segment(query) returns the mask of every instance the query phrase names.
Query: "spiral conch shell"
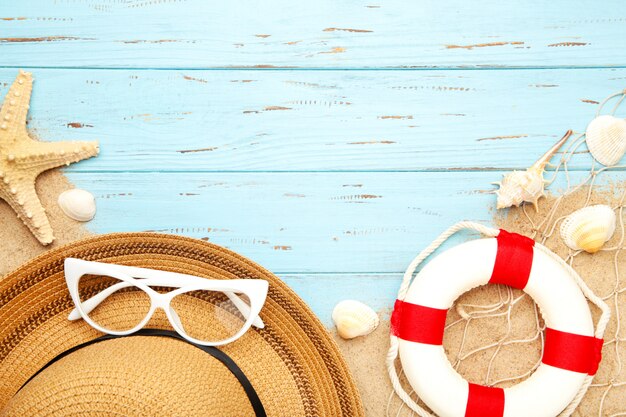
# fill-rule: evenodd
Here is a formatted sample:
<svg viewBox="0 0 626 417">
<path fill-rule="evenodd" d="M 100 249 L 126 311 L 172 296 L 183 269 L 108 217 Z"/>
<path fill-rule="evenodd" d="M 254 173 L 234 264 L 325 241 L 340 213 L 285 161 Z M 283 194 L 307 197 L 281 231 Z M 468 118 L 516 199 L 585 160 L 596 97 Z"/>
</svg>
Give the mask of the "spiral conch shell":
<svg viewBox="0 0 626 417">
<path fill-rule="evenodd" d="M 569 130 L 558 142 L 530 167 L 525 171 L 514 171 L 507 174 L 503 177 L 502 181 L 496 183 L 500 188 L 496 191 L 497 199 L 497 209 L 507 208 L 513 206 L 518 206 L 524 202 L 532 203 L 537 211 L 537 201 L 544 195 L 545 181 L 543 177 L 543 173 L 546 165 L 559 148 L 564 144 L 571 135 L 573 131 Z"/>
<path fill-rule="evenodd" d="M 377 314 L 373 309 L 361 302 L 353 300 L 344 300 L 337 304 L 334 309 L 332 314 L 332 318 L 336 326 L 339 336 L 345 339 L 351 339 L 356 337 L 368 335 L 376 329 L 379 324 L 379 318 Z"/>
<path fill-rule="evenodd" d="M 613 236 L 616 224 L 616 215 L 612 208 L 606 205 L 595 205 L 582 208 L 570 214 L 563 222 L 561 226 L 560 233 L 563 240 L 567 246 L 574 250 L 583 250 L 589 253 L 594 253 L 600 250 L 605 243 Z"/>
<path fill-rule="evenodd" d="M 626 120 L 610 115 L 601 115 L 592 120 L 589 124 L 586 130 L 586 142 L 590 152 L 597 161 L 606 166 L 614 166 L 621 160 L 626 151 Z"/>
<path fill-rule="evenodd" d="M 80 189 L 71 189 L 60 194 L 58 198 L 58 203 L 63 212 L 69 217 L 77 221 L 86 222 L 92 220 L 96 213 L 96 205 L 94 196 L 87 191 Z"/>
</svg>

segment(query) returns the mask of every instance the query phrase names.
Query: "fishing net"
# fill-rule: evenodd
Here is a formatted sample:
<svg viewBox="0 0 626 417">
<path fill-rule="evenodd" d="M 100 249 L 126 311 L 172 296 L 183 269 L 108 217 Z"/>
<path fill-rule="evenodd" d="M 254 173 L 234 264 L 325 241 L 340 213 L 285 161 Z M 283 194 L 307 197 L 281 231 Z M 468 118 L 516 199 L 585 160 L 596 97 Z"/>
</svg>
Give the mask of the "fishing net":
<svg viewBox="0 0 626 417">
<path fill-rule="evenodd" d="M 505 214 L 496 214 L 496 223 L 504 229 L 529 236 L 554 251 L 576 270 L 587 284 L 611 309 L 611 317 L 604 335 L 603 361 L 585 396 L 571 416 L 626 417 L 626 287 L 626 229 L 624 225 L 624 207 L 626 203 L 626 183 L 611 181 L 610 171 L 625 169 L 626 165 L 607 167 L 599 165 L 591 156 L 586 146 L 584 133 L 575 133 L 564 146 L 558 161 L 545 176 L 552 185 L 549 198 L 540 200 L 538 212 L 530 204 L 511 209 Z M 490 285 L 473 290 L 461 297 L 448 314 L 444 347 L 453 367 L 470 382 L 491 386 L 506 387 L 519 383 L 533 373 L 540 363 L 543 350 L 545 325 L 538 308 L 529 296 L 523 292 L 506 286 Z M 559 232 L 560 226 L 567 215 L 576 210 L 594 204 L 608 204 L 616 213 L 616 230 L 612 238 L 598 253 L 592 254 L 573 250 L 564 245 Z M 392 390 L 387 406 L 387 416 L 417 416 Z M 610 96 L 599 105 L 596 116 L 600 114 L 607 103 L 615 104 L 609 114 L 615 114 L 626 95 L 625 90 Z M 423 406 L 402 374 L 400 363 L 395 361 L 402 385 L 412 399 Z M 570 170 L 571 165 L 591 167 L 587 170 Z M 594 321 L 598 320 L 600 312 L 592 306 Z"/>
</svg>

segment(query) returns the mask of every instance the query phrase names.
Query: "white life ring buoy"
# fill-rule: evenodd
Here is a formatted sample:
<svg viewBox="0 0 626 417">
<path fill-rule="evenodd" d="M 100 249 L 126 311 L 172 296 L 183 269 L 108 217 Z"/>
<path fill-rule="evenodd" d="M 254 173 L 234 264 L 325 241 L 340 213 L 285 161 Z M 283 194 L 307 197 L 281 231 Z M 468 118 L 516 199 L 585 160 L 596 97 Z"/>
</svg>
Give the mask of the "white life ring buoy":
<svg viewBox="0 0 626 417">
<path fill-rule="evenodd" d="M 534 241 L 521 235 L 500 231 L 496 238 L 478 239 L 461 244 L 446 251 L 431 260 L 417 275 L 402 300 L 397 300 L 391 320 L 392 335 L 398 338 L 398 350 L 404 372 L 410 384 L 422 400 L 438 415 L 446 417 L 554 417 L 564 410 L 578 394 L 588 375 L 594 375 L 601 359 L 602 339 L 594 337 L 594 326 L 590 310 L 581 288 L 571 277 L 569 267 L 543 247 L 539 250 Z M 539 307 L 546 325 L 545 344 L 541 365 L 529 378 L 514 386 L 507 388 L 487 387 L 469 383 L 454 370 L 447 358 L 442 345 L 446 314 L 458 297 L 475 287 L 491 283 L 505 284 L 522 289 L 532 297 Z"/>
</svg>

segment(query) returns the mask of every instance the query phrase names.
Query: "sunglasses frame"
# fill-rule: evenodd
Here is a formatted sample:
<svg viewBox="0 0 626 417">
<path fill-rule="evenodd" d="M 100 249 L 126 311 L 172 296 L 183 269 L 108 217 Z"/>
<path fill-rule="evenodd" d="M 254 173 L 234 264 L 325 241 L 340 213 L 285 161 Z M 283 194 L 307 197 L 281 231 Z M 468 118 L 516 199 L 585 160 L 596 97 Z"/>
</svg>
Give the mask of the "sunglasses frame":
<svg viewBox="0 0 626 417">
<path fill-rule="evenodd" d="M 174 330 L 187 340 L 198 345 L 209 346 L 221 346 L 237 340 L 252 326 L 263 328 L 264 324 L 258 315 L 266 300 L 269 284 L 265 279 L 212 279 L 166 271 L 89 261 L 73 258 L 66 258 L 64 264 L 66 282 L 75 307 L 67 319 L 74 321 L 81 318 L 97 330 L 103 333 L 121 336 L 129 335 L 143 328 L 150 320 L 158 308 L 163 309 Z M 177 314 L 170 304 L 175 296 L 198 290 L 224 292 L 246 319 L 241 329 L 234 335 L 222 341 L 212 342 L 203 341 L 189 336 L 185 331 Z M 118 331 L 107 329 L 97 324 L 89 317 L 89 313 L 110 295 L 123 288 L 137 287 L 150 297 L 151 304 L 150 309 L 143 320 L 130 330 Z M 102 275 L 117 279 L 121 282 L 106 289 L 89 299 L 81 302 L 79 291 L 79 280 L 85 275 Z M 149 286 L 160 286 L 177 288 L 167 293 L 159 293 Z M 250 306 L 241 300 L 236 293 L 245 294 L 250 301 Z M 86 310 L 84 304 L 88 304 Z"/>
</svg>

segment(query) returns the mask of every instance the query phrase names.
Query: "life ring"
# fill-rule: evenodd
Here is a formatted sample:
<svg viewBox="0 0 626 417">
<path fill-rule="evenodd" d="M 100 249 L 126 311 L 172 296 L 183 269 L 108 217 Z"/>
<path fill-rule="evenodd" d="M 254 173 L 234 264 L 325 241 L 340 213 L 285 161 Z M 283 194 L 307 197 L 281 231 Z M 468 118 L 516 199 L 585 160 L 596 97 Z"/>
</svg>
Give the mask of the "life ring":
<svg viewBox="0 0 626 417">
<path fill-rule="evenodd" d="M 399 354 L 404 372 L 410 384 L 422 400 L 438 415 L 446 417 L 554 417 L 564 410 L 579 392 L 588 375 L 594 375 L 601 359 L 602 339 L 594 338 L 594 326 L 590 310 L 581 288 L 572 278 L 570 267 L 544 247 L 538 248 L 533 240 L 517 234 L 500 231 L 497 237 L 470 241 L 449 249 L 436 257 L 423 267 L 410 285 L 403 300 L 396 300 L 391 320 L 392 335 L 397 337 Z M 447 311 L 458 297 L 473 288 L 490 283 L 505 284 L 523 290 L 532 297 L 539 307 L 546 325 L 544 350 L 540 366 L 527 380 L 508 388 L 488 387 L 469 383 L 455 371 L 446 356 L 442 343 Z"/>
</svg>

